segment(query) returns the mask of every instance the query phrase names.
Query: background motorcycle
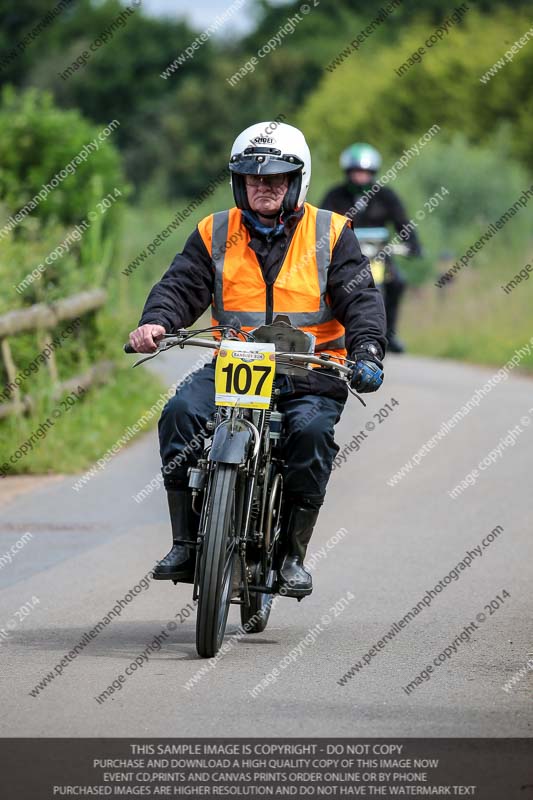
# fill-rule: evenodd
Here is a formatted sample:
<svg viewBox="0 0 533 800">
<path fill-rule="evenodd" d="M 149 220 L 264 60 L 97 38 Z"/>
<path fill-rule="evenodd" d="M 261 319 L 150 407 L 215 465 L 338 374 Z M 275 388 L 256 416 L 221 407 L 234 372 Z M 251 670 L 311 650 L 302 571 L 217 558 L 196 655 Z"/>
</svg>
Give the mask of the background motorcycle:
<svg viewBox="0 0 533 800">
<path fill-rule="evenodd" d="M 372 273 L 376 287 L 380 288 L 383 293 L 383 285 L 387 280 L 387 276 L 390 269 L 390 255 L 408 256 L 409 250 L 405 243 L 395 243 L 389 244 L 390 237 L 390 233 L 388 229 L 384 227 L 376 227 L 374 228 L 359 228 L 353 229 L 356 235 L 360 245 L 362 253 L 369 259 Z M 383 253 L 383 249 L 388 245 L 387 251 Z"/>
</svg>

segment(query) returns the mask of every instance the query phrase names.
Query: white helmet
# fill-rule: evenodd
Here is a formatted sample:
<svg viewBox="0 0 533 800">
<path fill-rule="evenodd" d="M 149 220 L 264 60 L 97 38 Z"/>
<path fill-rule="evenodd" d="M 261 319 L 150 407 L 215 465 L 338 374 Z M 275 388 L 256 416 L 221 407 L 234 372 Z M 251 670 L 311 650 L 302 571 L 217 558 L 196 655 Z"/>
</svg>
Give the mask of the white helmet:
<svg viewBox="0 0 533 800">
<path fill-rule="evenodd" d="M 243 131 L 236 139 L 231 150 L 229 169 L 232 174 L 231 183 L 237 208 L 250 210 L 243 175 L 268 175 L 289 173 L 289 186 L 283 201 L 283 210 L 290 213 L 303 205 L 309 188 L 311 173 L 311 155 L 303 133 L 298 129 L 288 124 L 273 121 L 254 124 Z"/>
</svg>

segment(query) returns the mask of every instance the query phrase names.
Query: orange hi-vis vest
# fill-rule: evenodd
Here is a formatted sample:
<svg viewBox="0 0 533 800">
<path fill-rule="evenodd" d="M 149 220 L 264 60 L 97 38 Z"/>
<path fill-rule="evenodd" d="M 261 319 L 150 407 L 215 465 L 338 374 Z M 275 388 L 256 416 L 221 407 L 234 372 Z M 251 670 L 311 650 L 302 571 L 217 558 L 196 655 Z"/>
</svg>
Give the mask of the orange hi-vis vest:
<svg viewBox="0 0 533 800">
<path fill-rule="evenodd" d="M 247 331 L 266 323 L 270 323 L 277 313 L 287 315 L 294 326 L 314 335 L 316 339 L 315 350 L 345 357 L 344 328 L 333 316 L 327 291 L 327 280 L 333 249 L 344 228 L 349 222 L 346 217 L 305 203 L 303 216 L 298 223 L 286 252 L 281 268 L 272 286 L 266 285 L 256 254 L 249 246 L 250 234 L 242 219 L 241 210 L 235 208 L 210 215 L 198 224 L 199 233 L 212 259 L 215 272 L 215 283 L 212 304 L 212 324 L 239 326 Z"/>
</svg>

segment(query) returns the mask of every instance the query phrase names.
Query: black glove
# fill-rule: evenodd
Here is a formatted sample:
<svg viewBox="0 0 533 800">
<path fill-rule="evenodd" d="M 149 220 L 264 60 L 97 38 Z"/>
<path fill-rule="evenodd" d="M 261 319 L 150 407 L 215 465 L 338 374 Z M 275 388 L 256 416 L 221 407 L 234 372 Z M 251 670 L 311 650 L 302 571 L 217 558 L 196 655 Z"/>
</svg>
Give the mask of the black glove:
<svg viewBox="0 0 533 800">
<path fill-rule="evenodd" d="M 351 358 L 355 363 L 351 381 L 352 388 L 359 393 L 372 392 L 380 388 L 384 378 L 383 365 L 380 359 L 381 353 L 379 346 L 373 343 L 365 343 Z"/>
</svg>

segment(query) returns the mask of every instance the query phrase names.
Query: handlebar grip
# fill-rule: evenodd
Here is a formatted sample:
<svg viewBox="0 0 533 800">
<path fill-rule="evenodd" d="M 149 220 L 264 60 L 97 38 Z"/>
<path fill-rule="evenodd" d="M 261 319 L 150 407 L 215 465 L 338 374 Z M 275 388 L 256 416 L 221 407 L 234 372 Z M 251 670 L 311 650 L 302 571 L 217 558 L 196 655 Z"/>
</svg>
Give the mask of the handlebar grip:
<svg viewBox="0 0 533 800">
<path fill-rule="evenodd" d="M 129 343 L 128 343 L 123 346 L 124 353 L 131 354 L 136 353 L 136 352 L 133 348 Z"/>
</svg>

